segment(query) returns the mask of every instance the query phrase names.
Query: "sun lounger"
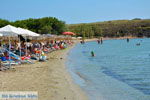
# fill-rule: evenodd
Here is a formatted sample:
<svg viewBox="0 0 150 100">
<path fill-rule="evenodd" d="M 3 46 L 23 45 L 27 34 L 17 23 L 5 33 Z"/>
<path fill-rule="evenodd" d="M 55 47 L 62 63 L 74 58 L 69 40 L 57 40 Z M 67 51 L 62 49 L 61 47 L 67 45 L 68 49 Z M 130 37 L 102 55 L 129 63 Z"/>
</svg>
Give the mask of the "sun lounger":
<svg viewBox="0 0 150 100">
<path fill-rule="evenodd" d="M 14 65 L 18 65 L 20 63 L 13 61 L 9 61 L 11 62 L 7 61 L 2 61 L 2 65 L 5 66 Z"/>
<path fill-rule="evenodd" d="M 28 59 L 27 61 L 27 59 L 23 60 L 17 55 L 11 52 L 10 52 L 7 50 L 10 54 L 10 56 L 19 61 L 19 62 L 25 64 L 23 63 L 28 63 L 33 64 L 33 62 Z"/>
</svg>

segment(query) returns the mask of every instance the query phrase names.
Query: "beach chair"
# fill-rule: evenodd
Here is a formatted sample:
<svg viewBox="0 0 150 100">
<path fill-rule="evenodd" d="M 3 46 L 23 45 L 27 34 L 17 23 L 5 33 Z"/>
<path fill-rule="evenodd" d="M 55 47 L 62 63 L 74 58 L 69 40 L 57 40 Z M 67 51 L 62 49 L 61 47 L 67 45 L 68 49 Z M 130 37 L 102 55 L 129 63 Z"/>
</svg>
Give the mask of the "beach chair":
<svg viewBox="0 0 150 100">
<path fill-rule="evenodd" d="M 10 56 L 10 57 L 15 59 L 15 62 L 11 62 L 12 65 L 14 65 L 18 63 L 18 64 L 21 63 L 19 64 L 23 63 L 21 64 L 28 63 L 33 64 L 33 62 L 28 59 L 29 60 L 23 60 L 17 55 L 7 50 L 5 51 L 9 52 Z"/>
<path fill-rule="evenodd" d="M 0 71 L 4 71 L 8 69 L 10 68 L 8 67 L 3 65 L 3 63 L 0 59 Z"/>
</svg>

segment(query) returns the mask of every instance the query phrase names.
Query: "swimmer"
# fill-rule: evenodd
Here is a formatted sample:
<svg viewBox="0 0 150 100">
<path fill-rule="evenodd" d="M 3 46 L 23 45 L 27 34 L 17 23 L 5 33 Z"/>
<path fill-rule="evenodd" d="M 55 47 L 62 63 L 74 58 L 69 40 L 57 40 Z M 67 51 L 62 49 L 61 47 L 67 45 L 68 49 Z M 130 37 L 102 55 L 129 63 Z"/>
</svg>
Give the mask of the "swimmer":
<svg viewBox="0 0 150 100">
<path fill-rule="evenodd" d="M 140 43 L 135 44 L 138 46 L 140 46 Z"/>
<path fill-rule="evenodd" d="M 91 56 L 94 57 L 95 55 L 93 51 L 91 51 Z"/>
</svg>

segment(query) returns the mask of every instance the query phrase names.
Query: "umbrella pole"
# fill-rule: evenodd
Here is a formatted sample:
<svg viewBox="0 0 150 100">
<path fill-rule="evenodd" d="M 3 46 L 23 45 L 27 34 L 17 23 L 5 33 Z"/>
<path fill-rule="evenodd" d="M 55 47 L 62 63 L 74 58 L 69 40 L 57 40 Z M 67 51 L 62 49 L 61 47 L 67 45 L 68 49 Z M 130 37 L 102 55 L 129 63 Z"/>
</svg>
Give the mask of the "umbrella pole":
<svg viewBox="0 0 150 100">
<path fill-rule="evenodd" d="M 2 46 L 1 44 L 2 48 L 4 47 L 3 44 L 3 38 L 1 42 Z"/>
<path fill-rule="evenodd" d="M 26 46 L 25 44 L 26 48 L 26 57 L 27 55 L 27 37 L 25 35 Z"/>
<path fill-rule="evenodd" d="M 20 38 L 19 36 L 19 41 L 20 47 L 19 52 L 20 50 L 20 60 L 21 58 L 21 43 Z"/>
<path fill-rule="evenodd" d="M 10 59 L 11 61 L 10 56 L 11 46 L 10 35 L 9 37 L 9 54 L 8 52 L 9 56 L 9 69 L 11 66 L 11 62 Z"/>
</svg>

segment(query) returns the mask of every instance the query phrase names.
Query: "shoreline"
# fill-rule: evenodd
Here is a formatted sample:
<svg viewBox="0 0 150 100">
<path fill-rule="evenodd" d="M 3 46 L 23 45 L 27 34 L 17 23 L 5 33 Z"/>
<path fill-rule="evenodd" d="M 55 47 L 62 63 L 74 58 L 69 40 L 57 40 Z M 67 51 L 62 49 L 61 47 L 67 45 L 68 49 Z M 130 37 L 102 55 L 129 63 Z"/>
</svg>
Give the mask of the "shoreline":
<svg viewBox="0 0 150 100">
<path fill-rule="evenodd" d="M 140 37 L 134 37 L 130 36 L 127 36 L 123 37 L 116 37 L 112 38 L 106 37 L 102 37 L 104 41 L 105 40 L 114 40 L 117 39 L 115 40 L 120 39 L 128 39 L 126 38 L 133 39 L 140 38 Z M 85 42 L 96 41 L 99 39 L 97 38 L 94 38 L 90 39 L 85 39 Z M 141 38 L 145 38 L 146 37 L 142 37 Z"/>
<path fill-rule="evenodd" d="M 85 93 L 81 89 L 78 85 L 74 83 L 71 75 L 68 71 L 66 64 L 65 66 L 66 58 L 68 53 L 73 47 L 76 43 L 72 46 L 67 48 L 68 49 L 55 51 L 53 52 L 48 54 L 47 57 L 49 58 L 48 61 L 44 62 L 37 62 L 34 64 L 28 64 L 16 66 L 13 67 L 16 69 L 11 69 L 4 72 L 0 72 L 0 85 L 1 83 L 0 91 L 37 91 L 39 96 L 38 100 L 82 100 L 88 100 L 88 98 Z"/>
<path fill-rule="evenodd" d="M 34 64 L 26 64 L 17 66 L 13 66 L 15 69 L 8 70 L 4 72 L 0 72 L 0 82 L 1 88 L 0 86 L 0 91 L 38 91 L 39 95 L 39 99 L 37 100 L 44 100 L 42 99 L 51 100 L 88 100 L 88 97 L 80 87 L 74 82 L 70 72 L 69 72 L 67 67 L 65 63 L 67 59 L 67 56 L 70 50 L 78 43 L 81 43 L 77 39 L 73 45 L 74 46 L 69 46 L 67 49 L 63 50 L 54 51 L 54 52 L 47 54 L 48 60 L 49 61 L 43 62 L 37 62 Z M 103 38 L 103 40 L 120 39 L 125 39 L 130 37 L 123 37 L 124 38 Z M 85 42 L 94 41 L 98 40 L 96 39 L 98 38 L 94 38 L 92 39 L 86 39 Z M 134 38 L 138 38 L 136 37 L 131 37 L 130 38 L 130 39 Z"/>
</svg>

